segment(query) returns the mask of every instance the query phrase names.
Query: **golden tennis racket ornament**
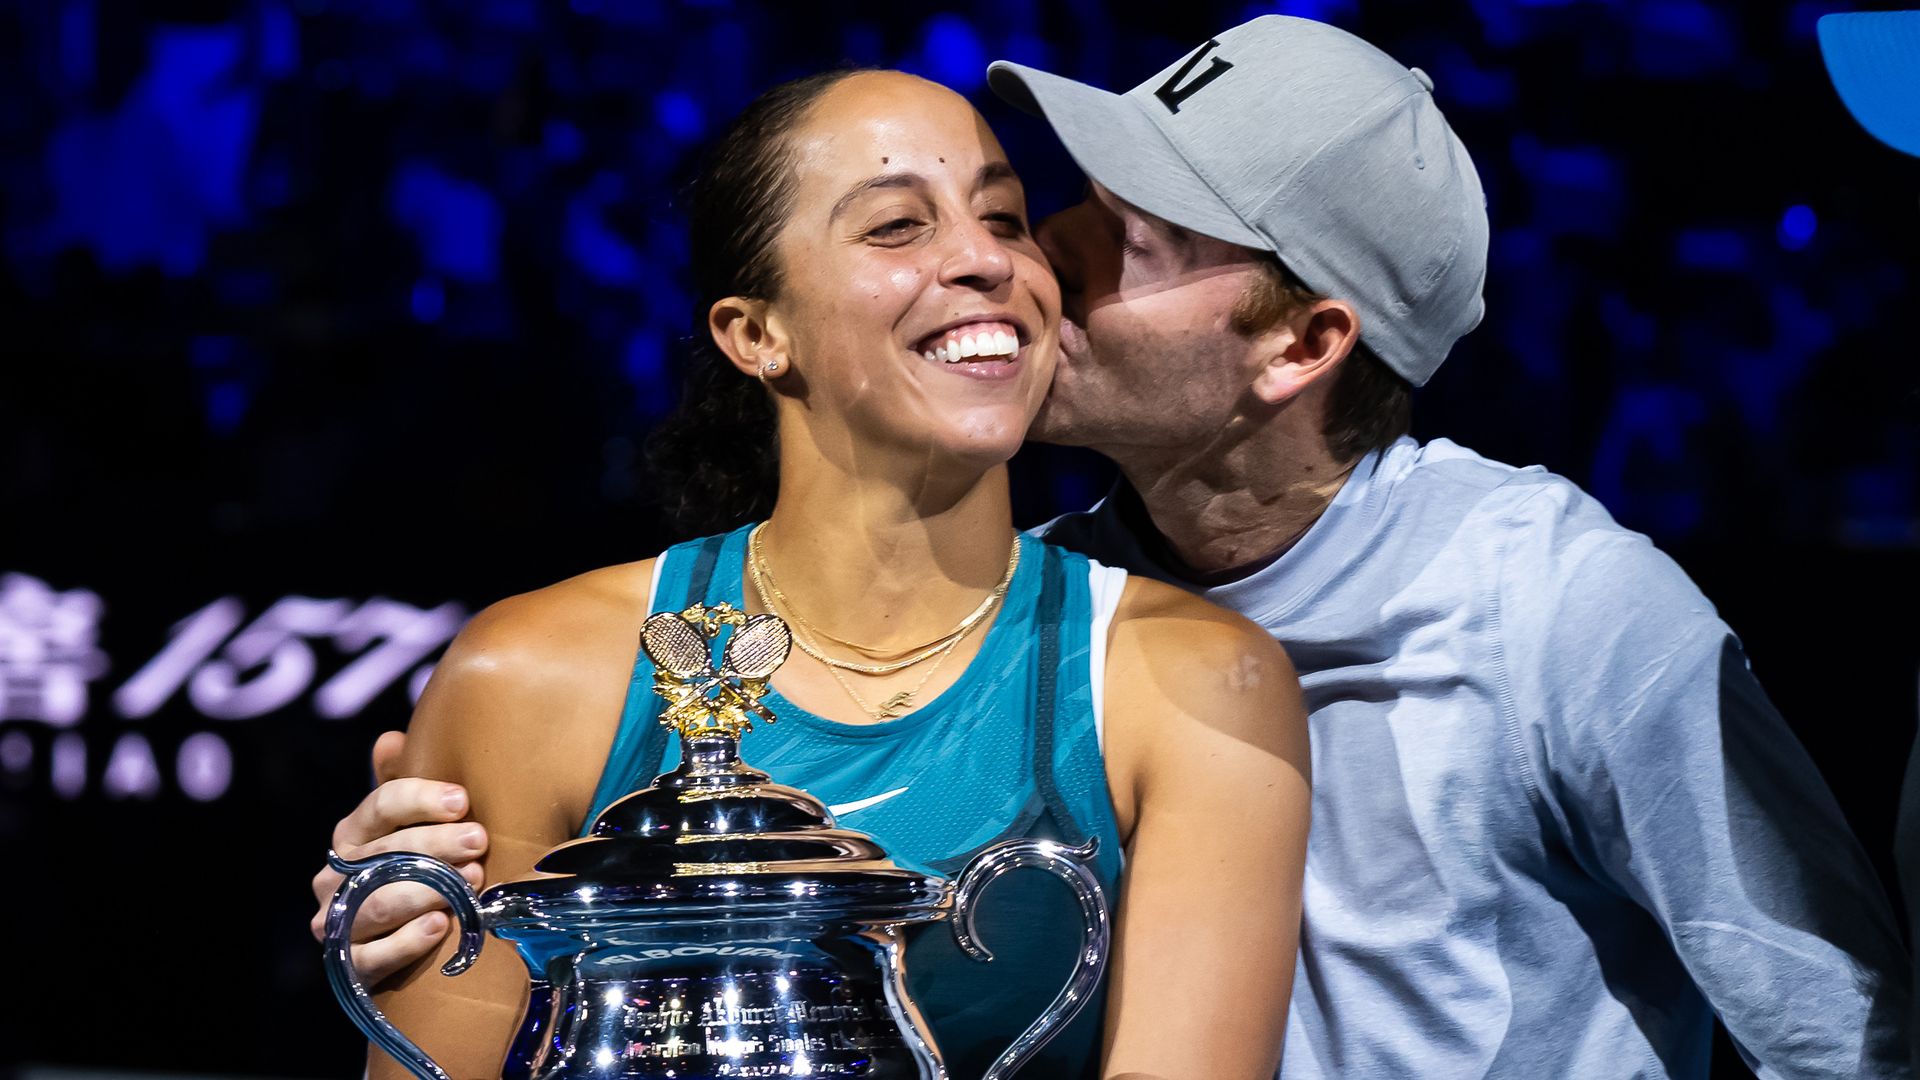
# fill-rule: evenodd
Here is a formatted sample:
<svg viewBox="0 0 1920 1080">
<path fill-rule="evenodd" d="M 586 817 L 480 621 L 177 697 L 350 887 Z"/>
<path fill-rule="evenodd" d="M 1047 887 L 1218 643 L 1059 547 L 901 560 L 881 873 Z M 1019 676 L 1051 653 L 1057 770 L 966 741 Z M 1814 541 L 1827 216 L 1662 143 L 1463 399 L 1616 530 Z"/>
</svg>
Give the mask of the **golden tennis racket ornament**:
<svg viewBox="0 0 1920 1080">
<path fill-rule="evenodd" d="M 770 614 L 749 615 L 724 603 L 710 607 L 695 604 L 679 612 L 657 612 L 643 626 L 642 646 L 655 666 L 654 691 L 669 702 L 660 721 L 687 738 L 718 731 L 737 737 L 752 728 L 751 716 L 774 722 L 774 714 L 759 703 L 774 672 L 785 662 L 792 648 L 791 630 L 780 617 Z M 712 656 L 712 642 L 728 627 L 733 628 L 716 668 Z"/>
</svg>

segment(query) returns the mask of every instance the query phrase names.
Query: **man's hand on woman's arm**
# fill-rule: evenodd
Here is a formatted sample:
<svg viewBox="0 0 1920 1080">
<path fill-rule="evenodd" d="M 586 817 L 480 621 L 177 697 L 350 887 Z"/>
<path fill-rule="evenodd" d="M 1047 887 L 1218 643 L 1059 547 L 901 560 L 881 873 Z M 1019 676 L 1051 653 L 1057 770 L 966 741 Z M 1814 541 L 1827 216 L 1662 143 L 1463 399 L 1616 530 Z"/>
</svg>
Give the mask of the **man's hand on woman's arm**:
<svg viewBox="0 0 1920 1080">
<path fill-rule="evenodd" d="M 597 571 L 494 604 L 470 620 L 438 664 L 406 732 L 386 732 L 375 742 L 372 758 L 377 787 L 334 827 L 332 849 L 348 860 L 395 849 L 424 853 L 456 867 L 477 891 L 488 881 L 484 866 L 494 862 L 496 882 L 522 875 L 554 844 L 571 837 L 586 808 L 613 735 L 611 719 L 620 714 L 640 621 L 648 610 L 653 559 Z M 365 984 L 382 992 L 397 990 L 408 970 L 446 949 L 451 917 L 438 895 L 424 885 L 396 884 L 380 890 L 356 913 L 353 958 Z M 311 924 L 316 938 L 324 931 L 326 911 L 342 877 L 323 865 L 313 880 L 317 908 Z M 470 972 L 460 984 L 466 996 L 480 995 L 482 980 Z"/>
<path fill-rule="evenodd" d="M 394 777 L 407 740 L 404 732 L 386 731 L 373 747 L 374 776 L 382 782 L 334 827 L 330 847 L 343 858 L 354 859 L 386 851 L 416 851 L 454 865 L 477 891 L 485 882 L 479 860 L 489 846 L 486 830 L 479 823 L 464 820 L 468 807 L 467 793 L 460 785 L 414 777 Z M 398 883 L 378 890 L 359 910 L 353 929 L 353 960 L 364 981 L 371 987 L 433 952 L 446 935 L 450 918 L 444 901 L 430 887 Z M 310 924 L 316 940 L 323 935 L 329 904 L 343 877 L 324 864 L 311 882 L 318 907 Z"/>
</svg>

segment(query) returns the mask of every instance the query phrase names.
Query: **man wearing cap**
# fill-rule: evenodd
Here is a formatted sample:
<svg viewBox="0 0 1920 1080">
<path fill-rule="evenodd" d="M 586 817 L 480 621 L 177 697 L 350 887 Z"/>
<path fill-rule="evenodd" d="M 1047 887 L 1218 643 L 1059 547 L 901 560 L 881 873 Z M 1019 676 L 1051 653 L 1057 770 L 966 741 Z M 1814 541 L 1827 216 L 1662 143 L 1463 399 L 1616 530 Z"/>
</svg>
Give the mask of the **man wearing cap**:
<svg viewBox="0 0 1920 1080">
<path fill-rule="evenodd" d="M 1818 19 L 1817 33 L 1824 60 L 1840 99 L 1862 128 L 1885 145 L 1912 157 L 1920 157 L 1920 11 L 1832 13 Z M 1918 739 L 1911 749 L 1902 792 L 1896 832 L 1896 861 L 1911 935 L 1920 934 L 1920 743 Z M 1910 1035 L 1915 1070 L 1920 1073 L 1920 999 L 1916 999 Z"/>
<path fill-rule="evenodd" d="M 1123 96 L 1005 62 L 989 71 L 994 91 L 1052 125 L 1090 179 L 1088 198 L 1041 227 L 1065 294 L 1063 356 L 1034 438 L 1095 448 L 1118 462 L 1124 479 L 1096 508 L 1047 525 L 1048 539 L 1189 588 L 1261 623 L 1289 648 L 1312 709 L 1315 799 L 1301 948 L 1282 1077 L 1705 1077 L 1715 1011 L 1763 1077 L 1905 1077 L 1906 963 L 1883 891 L 1818 775 L 1749 672 L 1737 641 L 1681 570 L 1565 479 L 1489 461 L 1445 440 L 1422 445 L 1407 437 L 1410 396 L 1481 317 L 1489 222 L 1473 164 L 1436 106 L 1431 81 L 1349 34 L 1311 21 L 1269 15 L 1218 35 Z M 389 783 L 390 812 L 356 811 L 338 836 L 366 842 L 406 824 L 448 817 Z"/>
<path fill-rule="evenodd" d="M 1906 960 L 1881 886 L 1820 777 L 1749 671 L 1737 640 L 1679 568 L 1564 478 L 1489 461 L 1442 439 L 1422 446 L 1406 436 L 1409 388 L 1424 384 L 1481 316 L 1489 221 L 1475 168 L 1436 105 L 1431 81 L 1342 30 L 1271 16 L 1221 34 L 1122 97 L 1009 63 L 992 67 L 993 89 L 1048 122 L 1094 183 L 1089 200 L 1044 224 L 1041 235 L 1062 282 L 1068 321 L 1060 370 L 1032 437 L 1093 447 L 1118 462 L 1125 480 L 1097 508 L 1052 523 L 1048 539 L 1189 587 L 1271 629 L 1299 667 L 1311 712 L 1315 790 L 1300 959 L 1282 1076 L 1467 1077 L 1706 1076 L 1715 1011 L 1761 1076 L 1905 1076 Z"/>
</svg>

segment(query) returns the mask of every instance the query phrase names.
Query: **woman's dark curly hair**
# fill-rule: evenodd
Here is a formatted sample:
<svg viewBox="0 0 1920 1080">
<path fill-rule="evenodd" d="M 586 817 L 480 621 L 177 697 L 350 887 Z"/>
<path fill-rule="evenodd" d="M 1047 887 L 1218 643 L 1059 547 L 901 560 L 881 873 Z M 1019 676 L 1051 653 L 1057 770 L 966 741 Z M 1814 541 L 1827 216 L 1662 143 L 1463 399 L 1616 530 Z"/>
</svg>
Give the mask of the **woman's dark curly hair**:
<svg viewBox="0 0 1920 1080">
<path fill-rule="evenodd" d="M 783 282 L 773 242 L 791 213 L 795 182 L 789 134 L 826 90 L 861 69 L 847 67 L 781 83 L 758 96 L 719 136 L 687 190 L 692 271 L 697 307 L 683 393 L 675 411 L 661 422 L 647 440 L 646 456 L 669 519 L 685 536 L 722 531 L 768 515 L 778 493 L 778 461 L 772 402 L 766 388 L 740 373 L 713 342 L 706 322 L 710 306 L 729 295 L 775 300 Z"/>
</svg>

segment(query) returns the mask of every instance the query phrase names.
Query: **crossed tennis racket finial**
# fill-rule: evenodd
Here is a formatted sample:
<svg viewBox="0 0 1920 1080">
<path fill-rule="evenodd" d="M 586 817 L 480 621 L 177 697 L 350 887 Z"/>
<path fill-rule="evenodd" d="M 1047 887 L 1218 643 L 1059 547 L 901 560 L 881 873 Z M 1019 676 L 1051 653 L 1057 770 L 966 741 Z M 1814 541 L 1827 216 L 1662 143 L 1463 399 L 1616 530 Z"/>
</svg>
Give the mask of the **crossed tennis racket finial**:
<svg viewBox="0 0 1920 1080">
<path fill-rule="evenodd" d="M 725 602 L 712 606 L 694 604 L 679 612 L 659 612 L 645 620 L 641 645 L 655 666 L 654 691 L 669 702 L 660 720 L 686 737 L 715 730 L 736 736 L 752 728 L 751 715 L 773 723 L 775 715 L 758 701 L 767 691 L 769 678 L 787 658 L 792 646 L 791 630 L 780 617 L 766 613 L 749 616 Z M 712 655 L 712 643 L 724 625 L 734 627 L 716 668 Z"/>
</svg>

